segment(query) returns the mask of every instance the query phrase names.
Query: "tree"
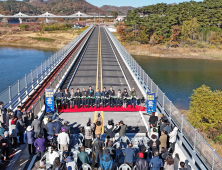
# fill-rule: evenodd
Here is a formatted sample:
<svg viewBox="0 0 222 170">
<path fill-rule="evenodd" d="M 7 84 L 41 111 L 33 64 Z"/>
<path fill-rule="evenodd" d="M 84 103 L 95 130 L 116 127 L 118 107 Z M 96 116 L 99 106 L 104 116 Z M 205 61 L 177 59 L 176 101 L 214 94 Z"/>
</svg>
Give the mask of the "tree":
<svg viewBox="0 0 222 170">
<path fill-rule="evenodd" d="M 178 47 L 178 43 L 177 40 L 179 33 L 180 35 L 180 30 L 181 30 L 178 25 L 174 25 L 173 27 L 172 25 L 172 33 L 170 45 L 172 47 Z"/>
<path fill-rule="evenodd" d="M 181 33 L 184 40 L 186 40 L 188 38 L 193 39 L 197 39 L 198 37 L 199 29 L 199 25 L 200 27 L 199 23 L 198 23 L 196 18 L 193 18 L 193 19 L 186 21 L 184 21 L 182 26 Z"/>
<path fill-rule="evenodd" d="M 118 14 L 118 12 L 116 11 L 111 11 L 111 15 L 115 18 L 117 18 Z"/>
</svg>

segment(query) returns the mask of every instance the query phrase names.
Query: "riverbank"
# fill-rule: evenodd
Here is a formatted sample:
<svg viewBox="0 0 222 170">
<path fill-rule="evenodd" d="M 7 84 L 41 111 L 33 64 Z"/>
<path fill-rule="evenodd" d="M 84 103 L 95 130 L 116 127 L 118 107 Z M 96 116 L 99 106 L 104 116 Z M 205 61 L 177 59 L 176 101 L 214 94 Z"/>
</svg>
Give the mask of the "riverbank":
<svg viewBox="0 0 222 170">
<path fill-rule="evenodd" d="M 153 46 L 140 44 L 138 45 L 122 44 L 131 55 L 143 55 L 155 57 L 172 58 L 184 58 L 201 59 L 220 60 L 222 60 L 222 50 L 212 49 L 191 48 L 179 48 L 181 47 L 175 48 L 166 48 L 166 46 L 160 45 Z"/>
<path fill-rule="evenodd" d="M 54 51 L 55 49 L 55 51 L 61 48 L 68 43 L 78 35 L 78 31 L 76 30 L 57 31 L 59 30 L 55 31 L 49 31 L 37 32 L 29 31 L 9 32 L 4 33 L 6 34 L 1 34 L 0 39 L 0 46 L 11 46 L 31 48 L 46 49 L 50 49 Z"/>
</svg>

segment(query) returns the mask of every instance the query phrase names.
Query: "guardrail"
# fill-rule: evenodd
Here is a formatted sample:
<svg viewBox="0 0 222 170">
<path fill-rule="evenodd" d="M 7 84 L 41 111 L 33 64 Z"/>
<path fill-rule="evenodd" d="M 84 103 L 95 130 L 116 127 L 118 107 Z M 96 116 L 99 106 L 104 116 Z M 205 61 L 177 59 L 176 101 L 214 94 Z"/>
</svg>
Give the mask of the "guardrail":
<svg viewBox="0 0 222 170">
<path fill-rule="evenodd" d="M 72 55 L 65 65 L 63 67 L 56 77 L 54 79 L 47 88 L 56 89 L 59 84 L 61 84 L 61 81 L 63 81 L 64 77 L 65 76 L 67 75 L 67 71 L 69 71 L 69 70 L 75 62 L 76 61 L 79 54 L 83 48 L 85 43 L 90 35 L 90 33 L 86 39 L 81 42 L 81 44 L 78 48 Z M 39 95 L 39 99 L 32 108 L 32 111 L 34 115 L 39 114 L 42 109 L 42 108 L 44 105 L 44 92 L 40 97 Z M 91 26 L 86 30 L 85 31 L 83 35 L 84 35 L 83 38 L 88 33 L 93 26 Z"/>
<path fill-rule="evenodd" d="M 189 146 L 185 147 L 187 148 L 191 148 L 193 152 L 192 159 L 196 158 L 200 158 L 207 168 L 208 169 L 217 170 L 222 169 L 222 159 L 200 134 L 197 131 L 184 117 L 167 97 L 146 73 L 134 59 L 127 51 L 110 31 L 105 27 L 106 30 L 115 45 L 118 50 L 120 54 L 124 59 L 127 64 L 133 73 L 137 78 L 139 82 L 143 89 L 143 93 L 145 94 L 150 91 L 155 92 L 158 102 L 161 106 L 163 110 L 162 111 L 166 113 L 170 120 L 174 122 L 174 123 L 178 128 L 181 133 L 180 137 L 184 137 L 188 143 Z M 200 169 L 205 168 L 200 166 Z M 194 163 L 195 165 L 195 160 Z"/>
<path fill-rule="evenodd" d="M 0 94 L 0 101 L 3 101 L 5 108 L 14 108 L 18 105 L 31 93 L 44 81 L 47 77 L 60 63 L 71 51 L 93 26 L 91 26 L 85 30 L 79 35 L 58 51 L 42 63 L 29 73 L 15 83 Z"/>
</svg>

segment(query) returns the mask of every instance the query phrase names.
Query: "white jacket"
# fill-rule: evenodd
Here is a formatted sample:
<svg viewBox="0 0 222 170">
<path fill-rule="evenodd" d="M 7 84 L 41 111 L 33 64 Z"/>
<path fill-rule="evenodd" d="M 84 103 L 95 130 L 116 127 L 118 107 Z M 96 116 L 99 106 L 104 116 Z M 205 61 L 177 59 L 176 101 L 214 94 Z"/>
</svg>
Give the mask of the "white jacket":
<svg viewBox="0 0 222 170">
<path fill-rule="evenodd" d="M 58 152 L 54 151 L 53 150 L 52 154 L 50 150 L 49 155 L 49 160 L 51 165 L 55 164 L 54 163 L 55 158 L 58 157 L 59 157 L 59 156 Z"/>
<path fill-rule="evenodd" d="M 178 128 L 176 127 L 174 127 L 173 131 L 169 133 L 169 138 L 170 136 L 169 142 L 172 143 L 176 142 L 176 137 Z"/>
<path fill-rule="evenodd" d="M 64 132 L 60 133 L 59 132 L 58 139 L 58 143 L 62 145 L 66 145 L 69 144 L 69 139 L 70 141 L 68 134 Z"/>
</svg>

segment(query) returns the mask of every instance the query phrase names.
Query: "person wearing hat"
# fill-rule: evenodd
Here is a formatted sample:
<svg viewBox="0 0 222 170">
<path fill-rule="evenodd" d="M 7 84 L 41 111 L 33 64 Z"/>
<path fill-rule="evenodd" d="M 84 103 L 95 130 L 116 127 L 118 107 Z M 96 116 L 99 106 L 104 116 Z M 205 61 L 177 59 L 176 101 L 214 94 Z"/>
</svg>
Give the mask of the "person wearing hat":
<svg viewBox="0 0 222 170">
<path fill-rule="evenodd" d="M 65 128 L 63 126 L 61 129 L 62 132 L 58 134 L 58 140 L 57 138 L 59 145 L 60 143 L 60 149 L 63 151 L 61 152 L 65 151 L 68 151 L 68 147 L 70 139 L 68 134 L 65 132 Z"/>
<path fill-rule="evenodd" d="M 132 109 L 132 104 L 134 104 L 134 109 L 136 104 L 136 99 L 134 98 L 138 95 L 137 94 L 134 88 L 133 87 L 131 92 L 130 93 L 131 98 L 132 96 L 131 103 L 131 107 Z"/>
<path fill-rule="evenodd" d="M 33 153 L 34 156 L 35 152 L 34 142 L 34 138 L 35 132 L 34 134 L 33 127 L 32 126 L 28 126 L 26 130 L 27 131 L 26 134 L 27 141 L 28 145 L 29 153 L 30 157 Z"/>
<path fill-rule="evenodd" d="M 58 135 L 60 132 L 62 125 L 61 121 L 60 123 L 60 119 L 58 116 L 54 122 L 53 121 L 53 126 L 55 130 L 55 135 Z"/>
<path fill-rule="evenodd" d="M 35 136 L 33 137 L 37 138 L 39 133 L 41 132 L 41 123 L 39 119 L 38 120 L 38 115 L 36 115 L 32 123 L 32 125 L 34 129 Z"/>
<path fill-rule="evenodd" d="M 18 129 L 16 125 L 15 120 L 14 122 L 12 119 L 11 124 L 9 127 L 9 136 L 11 137 L 12 141 L 12 148 L 15 148 L 16 150 L 17 146 L 17 137 Z"/>
<path fill-rule="evenodd" d="M 111 170 L 113 166 L 113 160 L 111 156 L 110 155 L 110 150 L 109 149 L 105 149 L 104 152 L 104 153 L 101 159 L 100 160 L 100 164 L 101 170 Z"/>
<path fill-rule="evenodd" d="M 65 132 L 68 134 L 70 134 L 70 126 L 68 126 L 68 121 L 64 121 L 64 125 L 63 126 L 61 126 L 65 128 Z"/>
<path fill-rule="evenodd" d="M 78 168 L 76 162 L 75 162 L 73 157 L 69 156 L 65 159 L 67 170 L 71 169 L 69 170 L 78 170 Z"/>
<path fill-rule="evenodd" d="M 128 94 L 127 89 L 125 87 L 124 90 L 122 93 L 123 104 L 123 108 L 127 108 L 127 97 L 129 97 Z"/>
<path fill-rule="evenodd" d="M 140 158 L 137 159 L 136 164 L 136 170 L 148 170 L 149 165 L 148 164 L 146 160 L 144 158 L 144 154 L 140 152 L 139 151 L 138 156 Z"/>
</svg>

